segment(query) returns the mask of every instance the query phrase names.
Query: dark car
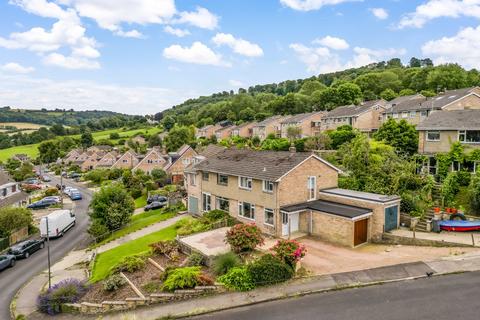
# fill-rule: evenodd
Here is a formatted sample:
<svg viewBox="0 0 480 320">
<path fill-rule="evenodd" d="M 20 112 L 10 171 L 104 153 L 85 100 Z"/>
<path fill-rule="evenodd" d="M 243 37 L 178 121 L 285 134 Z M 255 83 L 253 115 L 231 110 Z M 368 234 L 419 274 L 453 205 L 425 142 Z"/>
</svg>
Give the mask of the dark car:
<svg viewBox="0 0 480 320">
<path fill-rule="evenodd" d="M 29 178 L 25 180 L 25 184 L 32 184 L 36 185 L 40 184 L 40 181 L 36 178 Z"/>
<path fill-rule="evenodd" d="M 43 248 L 44 248 L 44 240 L 42 239 L 35 239 L 33 240 L 27 240 L 19 243 L 11 247 L 8 251 L 9 254 L 13 255 L 17 258 L 27 258 L 32 254 L 37 251 Z"/>
<path fill-rule="evenodd" d="M 146 211 L 158 209 L 162 208 L 166 206 L 167 206 L 168 202 L 166 198 L 165 199 L 164 201 L 155 201 L 151 203 L 146 206 L 145 206 L 144 210 Z"/>
<path fill-rule="evenodd" d="M 151 203 L 156 201 L 158 202 L 162 202 L 167 200 L 168 199 L 164 196 L 158 194 L 154 194 L 149 196 L 148 196 L 147 200 L 147 204 L 151 204 Z"/>
<path fill-rule="evenodd" d="M 16 261 L 16 259 L 14 255 L 7 254 L 5 255 L 0 255 L 0 271 L 10 267 L 12 267 L 15 265 Z"/>
<path fill-rule="evenodd" d="M 69 174 L 68 173 L 67 178 L 73 179 L 76 179 L 81 177 L 81 174 L 79 173 L 74 172 Z"/>
<path fill-rule="evenodd" d="M 58 203 L 55 199 L 47 198 L 48 199 L 43 199 L 35 202 L 27 206 L 28 209 L 43 209 L 49 207 Z"/>
</svg>

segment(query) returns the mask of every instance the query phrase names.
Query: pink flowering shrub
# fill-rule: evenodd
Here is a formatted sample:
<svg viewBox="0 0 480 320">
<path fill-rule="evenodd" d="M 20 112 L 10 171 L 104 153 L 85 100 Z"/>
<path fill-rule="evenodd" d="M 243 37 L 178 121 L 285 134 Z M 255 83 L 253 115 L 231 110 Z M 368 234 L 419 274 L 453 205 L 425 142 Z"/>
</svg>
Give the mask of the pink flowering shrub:
<svg viewBox="0 0 480 320">
<path fill-rule="evenodd" d="M 280 239 L 282 240 L 278 240 L 276 244 L 271 250 L 275 252 L 275 256 L 282 260 L 293 268 L 295 269 L 296 263 L 305 256 L 306 252 L 306 247 L 302 244 L 295 240 L 286 240 Z"/>
<path fill-rule="evenodd" d="M 234 252 L 238 253 L 248 251 L 255 249 L 259 245 L 263 245 L 264 241 L 261 231 L 254 223 L 249 224 L 239 224 L 235 225 L 228 230 L 226 234 L 226 241 L 231 247 Z"/>
</svg>

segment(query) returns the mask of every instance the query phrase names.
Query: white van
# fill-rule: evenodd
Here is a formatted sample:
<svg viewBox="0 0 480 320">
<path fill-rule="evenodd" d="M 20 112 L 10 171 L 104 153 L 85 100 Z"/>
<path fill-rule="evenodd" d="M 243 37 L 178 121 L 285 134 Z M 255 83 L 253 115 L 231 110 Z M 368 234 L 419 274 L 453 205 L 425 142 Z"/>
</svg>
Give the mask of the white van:
<svg viewBox="0 0 480 320">
<path fill-rule="evenodd" d="M 41 237 L 47 238 L 47 217 L 48 219 L 49 238 L 53 238 L 60 237 L 64 235 L 64 233 L 74 226 L 76 221 L 76 218 L 74 214 L 71 210 L 57 210 L 40 219 L 40 231 Z"/>
</svg>

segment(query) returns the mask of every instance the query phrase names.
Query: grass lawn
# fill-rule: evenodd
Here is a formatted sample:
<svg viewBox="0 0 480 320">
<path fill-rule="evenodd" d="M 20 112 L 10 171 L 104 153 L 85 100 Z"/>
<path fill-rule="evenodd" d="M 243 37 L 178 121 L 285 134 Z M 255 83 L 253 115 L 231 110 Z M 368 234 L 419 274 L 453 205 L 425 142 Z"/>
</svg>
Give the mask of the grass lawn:
<svg viewBox="0 0 480 320">
<path fill-rule="evenodd" d="M 26 154 L 32 159 L 36 158 L 39 154 L 38 149 L 39 144 L 32 144 L 30 145 L 18 146 L 5 149 L 0 149 L 0 161 L 5 161 L 9 158 L 10 158 L 16 154 Z"/>
<path fill-rule="evenodd" d="M 134 200 L 135 202 L 135 207 L 136 209 L 145 207 L 147 203 L 147 196 L 146 194 Z"/>
<path fill-rule="evenodd" d="M 165 212 L 161 209 L 146 212 L 132 216 L 131 222 L 126 227 L 115 232 L 111 236 L 94 246 L 96 247 L 119 238 L 148 226 L 171 218 L 175 216 L 177 212 Z"/>
<path fill-rule="evenodd" d="M 104 279 L 109 275 L 111 268 L 120 262 L 124 258 L 128 256 L 145 253 L 149 252 L 150 248 L 148 245 L 159 241 L 170 240 L 175 238 L 177 233 L 177 228 L 176 224 L 148 235 L 126 243 L 108 251 L 98 254 L 95 261 L 90 280 L 93 283 L 97 282 Z"/>
</svg>

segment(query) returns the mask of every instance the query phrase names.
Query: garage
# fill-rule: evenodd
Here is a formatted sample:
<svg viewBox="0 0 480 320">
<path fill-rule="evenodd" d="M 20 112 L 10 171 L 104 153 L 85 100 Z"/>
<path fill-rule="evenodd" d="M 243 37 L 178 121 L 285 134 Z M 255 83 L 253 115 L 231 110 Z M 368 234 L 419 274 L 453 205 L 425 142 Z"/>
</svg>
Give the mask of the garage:
<svg viewBox="0 0 480 320">
<path fill-rule="evenodd" d="M 354 246 L 357 246 L 366 242 L 367 242 L 368 238 L 368 219 L 361 219 L 363 220 L 354 221 Z"/>
</svg>

